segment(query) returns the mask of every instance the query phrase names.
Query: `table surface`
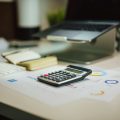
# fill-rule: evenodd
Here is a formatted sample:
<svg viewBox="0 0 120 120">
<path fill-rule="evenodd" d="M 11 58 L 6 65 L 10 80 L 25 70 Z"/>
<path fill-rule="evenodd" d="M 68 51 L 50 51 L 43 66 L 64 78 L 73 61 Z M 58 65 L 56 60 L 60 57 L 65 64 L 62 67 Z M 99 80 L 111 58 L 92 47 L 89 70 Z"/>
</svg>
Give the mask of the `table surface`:
<svg viewBox="0 0 120 120">
<path fill-rule="evenodd" d="M 34 115 L 53 120 L 120 120 L 120 94 L 114 99 L 110 102 L 106 102 L 92 99 L 86 99 L 88 98 L 83 99 L 75 100 L 71 102 L 67 103 L 57 106 L 53 106 L 49 105 L 25 95 L 21 93 L 18 94 L 18 92 L 14 90 L 4 86 L 0 84 L 0 99 L 1 103 L 12 106 L 19 109 L 32 114 Z M 120 67 L 120 53 L 116 52 L 115 54 L 110 57 L 103 60 L 97 62 L 91 65 L 91 66 L 95 67 L 99 67 L 105 69 L 112 69 L 118 67 Z M 66 63 L 60 62 L 60 64 L 68 64 Z"/>
</svg>

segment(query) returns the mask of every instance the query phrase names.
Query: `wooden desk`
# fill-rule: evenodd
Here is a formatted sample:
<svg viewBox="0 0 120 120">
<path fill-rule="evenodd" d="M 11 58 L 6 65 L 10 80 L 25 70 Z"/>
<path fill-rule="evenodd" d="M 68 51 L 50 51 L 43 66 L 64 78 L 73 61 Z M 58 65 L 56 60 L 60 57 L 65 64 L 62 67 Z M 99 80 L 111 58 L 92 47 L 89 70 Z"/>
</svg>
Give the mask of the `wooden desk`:
<svg viewBox="0 0 120 120">
<path fill-rule="evenodd" d="M 104 102 L 96 100 L 88 99 L 84 99 L 76 100 L 72 102 L 68 103 L 58 106 L 50 106 L 39 101 L 22 94 L 23 93 L 19 93 L 16 91 L 1 85 L 0 83 L 0 113 L 1 115 L 1 113 L 9 117 L 13 118 L 17 120 L 39 120 L 39 116 L 42 120 L 42 118 L 54 120 L 120 120 L 120 95 L 118 96 L 110 102 Z M 92 66 L 105 68 L 106 69 L 110 69 L 118 67 L 120 67 L 120 53 L 115 53 L 112 57 L 105 59 L 94 64 Z M 7 108 L 9 107 L 5 106 L 8 105 L 15 108 L 14 110 L 11 108 Z M 27 114 L 23 113 L 25 112 L 29 113 L 29 114 Z M 30 113 L 31 114 L 34 116 L 32 117 L 31 117 Z M 6 105 L 1 104 L 2 103 L 6 104 Z M 21 112 L 16 112 L 18 110 Z M 22 113 L 21 111 L 25 111 L 23 112 Z"/>
</svg>

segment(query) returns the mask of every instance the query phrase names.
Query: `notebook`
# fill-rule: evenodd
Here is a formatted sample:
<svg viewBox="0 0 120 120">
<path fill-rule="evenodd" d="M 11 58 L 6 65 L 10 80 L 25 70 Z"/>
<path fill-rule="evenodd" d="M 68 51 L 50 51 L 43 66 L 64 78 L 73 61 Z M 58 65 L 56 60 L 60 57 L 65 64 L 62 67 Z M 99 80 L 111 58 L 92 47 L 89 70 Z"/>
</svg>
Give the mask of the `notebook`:
<svg viewBox="0 0 120 120">
<path fill-rule="evenodd" d="M 59 40 L 78 41 L 90 41 L 90 42 L 94 39 L 105 33 L 118 25 L 120 18 L 119 12 L 120 10 L 119 4 L 120 6 L 120 0 L 68 0 L 68 4 L 66 14 L 65 20 L 61 23 L 58 25 L 56 25 L 51 28 L 44 31 L 44 33 L 40 34 L 39 32 L 39 36 L 42 36 L 47 37 L 48 40 Z"/>
</svg>

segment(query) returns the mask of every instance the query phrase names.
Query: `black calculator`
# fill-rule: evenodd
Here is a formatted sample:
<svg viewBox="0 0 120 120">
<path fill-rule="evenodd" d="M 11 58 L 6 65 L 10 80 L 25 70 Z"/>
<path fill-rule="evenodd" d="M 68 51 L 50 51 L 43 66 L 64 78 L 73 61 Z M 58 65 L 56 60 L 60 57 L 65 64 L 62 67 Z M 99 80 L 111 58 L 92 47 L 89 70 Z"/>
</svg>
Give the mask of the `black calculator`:
<svg viewBox="0 0 120 120">
<path fill-rule="evenodd" d="M 92 70 L 90 69 L 85 68 L 77 66 L 71 65 L 67 66 L 65 66 L 67 67 L 61 70 L 49 73 L 44 74 L 40 76 L 38 76 L 38 81 L 42 82 L 55 86 L 60 86 L 71 83 L 82 80 L 87 76 L 92 73 Z"/>
</svg>

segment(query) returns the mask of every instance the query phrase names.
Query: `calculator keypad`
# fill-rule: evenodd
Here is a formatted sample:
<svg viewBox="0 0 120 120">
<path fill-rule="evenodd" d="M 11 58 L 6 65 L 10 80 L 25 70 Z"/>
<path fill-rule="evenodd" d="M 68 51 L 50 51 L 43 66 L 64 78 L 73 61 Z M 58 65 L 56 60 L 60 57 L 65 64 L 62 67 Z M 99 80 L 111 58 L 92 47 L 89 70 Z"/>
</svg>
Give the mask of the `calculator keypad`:
<svg viewBox="0 0 120 120">
<path fill-rule="evenodd" d="M 49 80 L 57 82 L 61 82 L 69 79 L 75 78 L 77 75 L 77 74 L 69 72 L 64 70 L 59 70 L 61 71 L 58 71 L 46 74 L 40 76 L 38 77 L 46 80 Z"/>
</svg>

